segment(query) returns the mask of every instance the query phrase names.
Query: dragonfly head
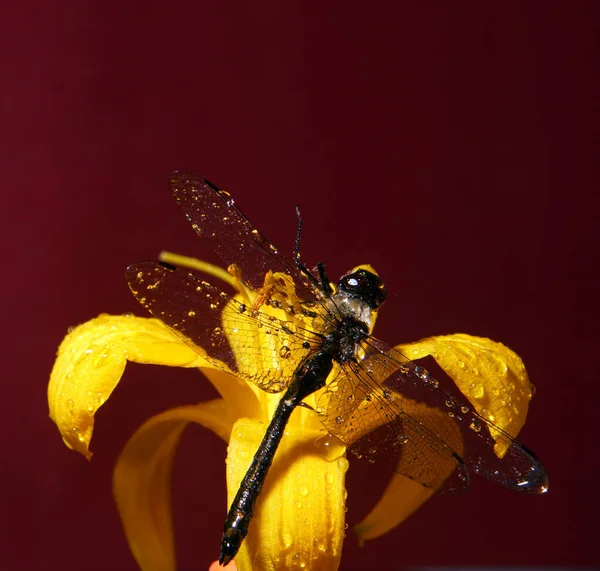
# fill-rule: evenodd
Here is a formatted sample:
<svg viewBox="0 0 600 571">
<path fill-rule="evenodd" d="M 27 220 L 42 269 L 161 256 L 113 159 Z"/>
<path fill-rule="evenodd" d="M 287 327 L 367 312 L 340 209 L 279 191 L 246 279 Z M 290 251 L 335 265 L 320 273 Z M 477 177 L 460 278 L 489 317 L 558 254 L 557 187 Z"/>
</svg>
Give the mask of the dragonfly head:
<svg viewBox="0 0 600 571">
<path fill-rule="evenodd" d="M 384 303 L 387 293 L 384 283 L 377 275 L 365 269 L 361 268 L 341 277 L 337 285 L 339 290 L 346 293 L 350 296 L 364 301 L 371 309 L 376 310 Z"/>
</svg>

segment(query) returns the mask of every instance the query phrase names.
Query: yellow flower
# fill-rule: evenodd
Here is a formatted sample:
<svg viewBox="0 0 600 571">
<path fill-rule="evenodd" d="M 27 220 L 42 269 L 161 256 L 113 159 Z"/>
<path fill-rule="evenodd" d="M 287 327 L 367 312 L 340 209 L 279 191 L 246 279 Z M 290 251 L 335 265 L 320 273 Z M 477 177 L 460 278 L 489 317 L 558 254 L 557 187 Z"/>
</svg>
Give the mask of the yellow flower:
<svg viewBox="0 0 600 571">
<path fill-rule="evenodd" d="M 232 500 L 265 431 L 281 395 L 268 393 L 241 379 L 223 365 L 216 366 L 201 348 L 187 345 L 157 319 L 104 314 L 69 331 L 59 349 L 48 387 L 49 412 L 67 446 L 89 458 L 95 411 L 105 403 L 120 380 L 127 362 L 199 368 L 221 395 L 220 399 L 165 411 L 144 423 L 125 445 L 115 468 L 112 487 L 131 551 L 143 571 L 168 571 L 176 568 L 170 509 L 170 486 L 172 462 L 182 432 L 190 421 L 205 426 L 228 443 L 227 472 L 228 504 Z M 306 398 L 307 407 L 298 407 L 293 413 L 260 496 L 252 523 L 235 561 L 240 571 L 300 568 L 315 569 L 338 569 L 345 530 L 345 473 L 348 468 L 345 445 L 328 435 L 316 413 L 317 394 Z M 525 420 L 532 389 L 520 358 L 500 343 L 465 335 L 434 337 L 396 347 L 412 360 L 431 355 L 454 381 L 476 411 L 515 437 Z M 379 502 L 356 530 L 361 542 L 381 535 L 405 519 L 434 493 L 400 474 L 394 476 Z M 249 376 L 275 364 L 281 367 L 283 379 L 288 379 L 298 363 L 294 359 L 280 360 L 263 331 L 253 328 L 254 346 L 260 348 L 260 357 L 240 358 L 242 348 L 234 336 L 228 338 L 240 366 Z M 248 289 L 237 275 L 193 259 L 166 254 L 162 259 L 218 276 L 238 291 L 236 299 L 250 306 L 260 302 L 261 292 Z M 265 306 L 260 310 L 282 317 L 281 311 Z M 501 457 L 506 451 L 498 442 L 495 452 Z M 440 424 L 450 422 L 440 412 Z M 463 442 L 452 442 L 460 452 Z M 230 318 L 225 311 L 222 317 L 224 324 Z M 449 463 L 447 477 L 455 466 Z"/>
</svg>

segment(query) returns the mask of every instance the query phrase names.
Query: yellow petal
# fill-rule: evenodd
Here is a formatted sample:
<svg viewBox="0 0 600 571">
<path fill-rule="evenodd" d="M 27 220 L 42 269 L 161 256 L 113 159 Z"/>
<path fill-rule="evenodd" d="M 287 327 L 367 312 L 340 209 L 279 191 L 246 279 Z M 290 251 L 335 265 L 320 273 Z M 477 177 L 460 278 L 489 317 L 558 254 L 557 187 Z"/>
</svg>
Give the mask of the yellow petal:
<svg viewBox="0 0 600 571">
<path fill-rule="evenodd" d="M 436 492 L 400 474 L 394 474 L 381 498 L 368 515 L 354 529 L 360 544 L 367 540 L 373 539 L 386 533 L 396 526 L 401 523 Z"/>
<path fill-rule="evenodd" d="M 172 461 L 183 430 L 189 422 L 195 422 L 213 431 L 226 441 L 235 420 L 222 398 L 194 406 L 176 408 L 157 415 L 142 425 L 127 443 L 117 462 L 113 477 L 113 492 L 131 550 L 142 571 L 171 571 L 176 569 L 171 519 L 170 492 Z"/>
<path fill-rule="evenodd" d="M 518 434 L 525 421 L 528 409 L 528 404 L 532 396 L 532 386 L 523 363 L 519 356 L 502 344 L 486 338 L 475 337 L 464 334 L 454 334 L 423 339 L 415 343 L 402 345 L 395 347 L 410 359 L 420 359 L 430 354 L 445 372 L 450 376 L 478 413 L 514 437 Z M 495 450 L 497 456 L 502 458 L 508 446 L 496 443 Z"/>
<path fill-rule="evenodd" d="M 71 330 L 60 345 L 48 387 L 48 400 L 51 418 L 56 423 L 66 445 L 91 459 L 89 444 L 92 436 L 95 412 L 105 403 L 120 380 L 127 361 L 185 367 L 213 367 L 204 358 L 183 343 L 158 320 L 127 316 L 112 316 L 104 314 Z"/>
<path fill-rule="evenodd" d="M 278 450 L 259 499 L 255 515 L 249 526 L 249 532 L 235 560 L 239 571 L 258 571 L 296 569 L 317 569 L 325 571 L 337 569 L 340 561 L 345 525 L 345 498 L 344 479 L 348 464 L 343 446 L 326 441 L 328 445 L 321 444 L 322 431 L 302 429 L 288 426 Z M 265 432 L 266 424 L 242 418 L 234 425 L 228 450 L 227 473 L 228 503 L 231 502 Z"/>
<path fill-rule="evenodd" d="M 232 374 L 227 374 L 217 369 L 211 369 L 203 368 L 202 373 L 209 380 L 226 402 L 231 415 L 235 418 L 245 417 L 252 418 L 260 417 L 263 412 L 262 399 L 267 394 L 258 389 L 253 385 Z"/>
</svg>

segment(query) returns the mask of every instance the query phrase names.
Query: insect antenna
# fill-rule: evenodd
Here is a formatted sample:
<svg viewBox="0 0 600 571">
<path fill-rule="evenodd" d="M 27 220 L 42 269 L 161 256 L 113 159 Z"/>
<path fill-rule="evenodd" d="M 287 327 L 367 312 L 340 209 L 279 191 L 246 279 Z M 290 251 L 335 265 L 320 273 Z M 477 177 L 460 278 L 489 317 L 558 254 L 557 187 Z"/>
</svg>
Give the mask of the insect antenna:
<svg viewBox="0 0 600 571">
<path fill-rule="evenodd" d="M 314 277 L 310 271 L 300 260 L 300 250 L 301 236 L 303 221 L 300 212 L 299 205 L 296 205 L 296 211 L 298 222 L 297 232 L 295 244 L 294 257 L 294 261 L 299 270 L 310 280 L 312 284 L 319 288 L 320 288 L 320 284 L 318 280 Z"/>
</svg>

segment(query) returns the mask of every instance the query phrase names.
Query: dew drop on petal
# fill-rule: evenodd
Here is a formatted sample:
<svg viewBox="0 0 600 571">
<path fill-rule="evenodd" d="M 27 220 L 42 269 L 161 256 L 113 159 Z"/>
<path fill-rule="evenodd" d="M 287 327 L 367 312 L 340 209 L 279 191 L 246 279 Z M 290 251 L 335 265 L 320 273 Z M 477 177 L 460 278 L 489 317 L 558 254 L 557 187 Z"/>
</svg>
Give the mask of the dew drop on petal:
<svg viewBox="0 0 600 571">
<path fill-rule="evenodd" d="M 484 395 L 484 388 L 482 384 L 480 383 L 474 383 L 470 386 L 473 390 L 472 394 L 474 398 L 479 399 L 483 397 Z"/>
</svg>

